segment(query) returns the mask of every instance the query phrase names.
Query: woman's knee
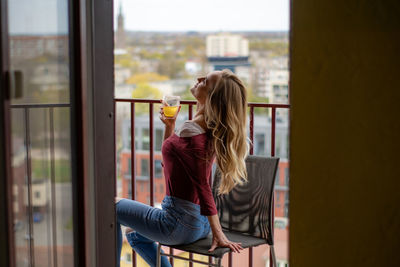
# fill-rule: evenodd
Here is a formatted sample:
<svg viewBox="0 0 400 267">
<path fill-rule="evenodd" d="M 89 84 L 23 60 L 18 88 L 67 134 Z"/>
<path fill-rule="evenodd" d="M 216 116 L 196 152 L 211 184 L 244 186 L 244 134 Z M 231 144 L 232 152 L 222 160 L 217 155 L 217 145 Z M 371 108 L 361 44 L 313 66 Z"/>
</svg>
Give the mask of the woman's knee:
<svg viewBox="0 0 400 267">
<path fill-rule="evenodd" d="M 125 234 L 127 240 L 133 248 L 135 245 L 142 244 L 151 244 L 156 242 L 140 234 L 135 231 L 132 231 Z"/>
</svg>

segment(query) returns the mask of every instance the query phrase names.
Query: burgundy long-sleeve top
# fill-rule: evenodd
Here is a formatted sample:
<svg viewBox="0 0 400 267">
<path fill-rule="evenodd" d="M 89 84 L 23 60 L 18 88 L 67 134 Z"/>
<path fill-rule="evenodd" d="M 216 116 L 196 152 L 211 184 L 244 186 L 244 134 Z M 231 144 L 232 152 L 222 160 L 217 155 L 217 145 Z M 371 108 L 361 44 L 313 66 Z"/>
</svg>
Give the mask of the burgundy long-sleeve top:
<svg viewBox="0 0 400 267">
<path fill-rule="evenodd" d="M 217 211 L 211 189 L 211 177 L 212 165 L 215 157 L 211 148 L 211 137 L 209 132 L 201 133 L 185 137 L 179 136 L 175 133 L 173 134 L 164 141 L 162 147 L 164 174 L 166 185 L 166 195 L 190 201 L 200 205 L 200 215 L 209 216 L 217 214 Z M 194 122 L 188 121 L 189 124 Z"/>
</svg>

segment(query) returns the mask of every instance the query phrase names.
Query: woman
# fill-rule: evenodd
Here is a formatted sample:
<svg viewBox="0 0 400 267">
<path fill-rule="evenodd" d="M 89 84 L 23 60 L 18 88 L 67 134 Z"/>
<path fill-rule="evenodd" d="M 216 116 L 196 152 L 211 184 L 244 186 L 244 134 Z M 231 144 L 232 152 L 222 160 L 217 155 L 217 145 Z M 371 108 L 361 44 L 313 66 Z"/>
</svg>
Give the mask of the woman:
<svg viewBox="0 0 400 267">
<path fill-rule="evenodd" d="M 240 244 L 228 240 L 222 231 L 219 221 L 210 185 L 212 164 L 215 158 L 222 175 L 219 193 L 228 193 L 235 185 L 244 183 L 247 176 L 244 159 L 247 155 L 248 149 L 246 134 L 246 90 L 242 82 L 231 72 L 227 70 L 210 72 L 206 77 L 198 78 L 194 87 L 190 89 L 197 102 L 197 111 L 193 120 L 186 121 L 178 131 L 174 134 L 176 116 L 171 119 L 164 116 L 162 108 L 160 110 L 160 119 L 165 125 L 164 140 L 162 148 L 163 167 L 166 184 L 166 195 L 162 204 L 162 210 L 129 199 L 121 199 L 116 203 L 118 240 L 118 267 L 122 241 L 121 224 L 132 228 L 126 235 L 128 241 L 134 250 L 151 266 L 155 266 L 157 246 L 155 241 L 170 245 L 191 243 L 207 236 L 212 230 L 213 240 L 210 252 L 219 247 L 227 247 L 238 253 L 242 248 Z M 162 257 L 162 267 L 171 267 L 166 257 Z"/>
</svg>

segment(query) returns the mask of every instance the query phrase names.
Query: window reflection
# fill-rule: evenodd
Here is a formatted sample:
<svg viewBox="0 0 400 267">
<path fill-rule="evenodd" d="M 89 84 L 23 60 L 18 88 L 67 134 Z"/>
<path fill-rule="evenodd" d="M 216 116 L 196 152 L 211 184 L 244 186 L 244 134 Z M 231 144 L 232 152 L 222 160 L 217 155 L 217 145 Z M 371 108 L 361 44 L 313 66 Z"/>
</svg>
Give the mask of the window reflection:
<svg viewBox="0 0 400 267">
<path fill-rule="evenodd" d="M 11 115 L 12 130 L 11 135 L 12 144 L 13 198 L 16 266 L 73 266 L 73 241 L 71 168 L 70 105 L 70 85 L 68 19 L 68 0 L 17 0 L 8 1 L 9 51 L 11 75 L 17 72 L 22 73 L 20 81 L 22 85 L 21 92 L 13 92 Z"/>
</svg>

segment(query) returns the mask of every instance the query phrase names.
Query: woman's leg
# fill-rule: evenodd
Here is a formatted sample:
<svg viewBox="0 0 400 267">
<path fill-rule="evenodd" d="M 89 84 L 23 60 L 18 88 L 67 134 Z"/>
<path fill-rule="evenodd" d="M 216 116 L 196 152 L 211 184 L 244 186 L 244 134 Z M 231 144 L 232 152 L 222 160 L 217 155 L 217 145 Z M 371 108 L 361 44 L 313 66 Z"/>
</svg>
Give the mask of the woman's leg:
<svg viewBox="0 0 400 267">
<path fill-rule="evenodd" d="M 151 266 L 156 266 L 157 254 L 157 246 L 156 242 L 145 237 L 134 231 L 133 232 L 127 233 L 126 236 L 129 243 L 134 250 Z M 171 266 L 166 256 L 162 256 L 164 257 L 161 257 L 161 266 L 164 267 L 169 267 Z"/>
<path fill-rule="evenodd" d="M 136 231 L 128 234 L 127 235 L 128 240 L 134 250 L 151 266 L 155 266 L 156 262 L 157 245 L 154 241 L 166 242 L 175 224 L 170 219 L 166 218 L 166 212 L 157 208 L 152 207 L 136 201 L 125 199 L 121 199 L 116 205 L 118 239 L 117 237 L 118 245 L 117 249 L 119 256 L 121 251 L 122 241 L 122 236 L 119 224 L 120 225 L 125 225 L 135 230 Z M 162 266 L 167 267 L 171 266 L 165 256 L 162 258 Z"/>
</svg>

